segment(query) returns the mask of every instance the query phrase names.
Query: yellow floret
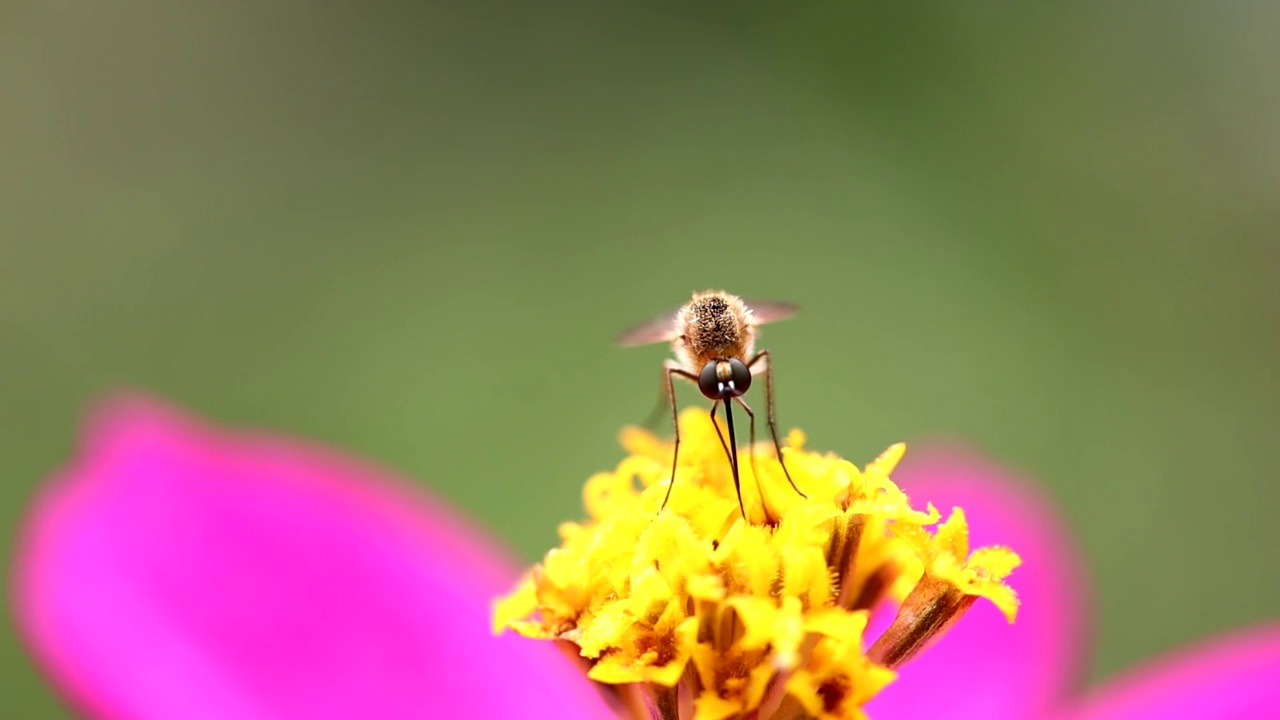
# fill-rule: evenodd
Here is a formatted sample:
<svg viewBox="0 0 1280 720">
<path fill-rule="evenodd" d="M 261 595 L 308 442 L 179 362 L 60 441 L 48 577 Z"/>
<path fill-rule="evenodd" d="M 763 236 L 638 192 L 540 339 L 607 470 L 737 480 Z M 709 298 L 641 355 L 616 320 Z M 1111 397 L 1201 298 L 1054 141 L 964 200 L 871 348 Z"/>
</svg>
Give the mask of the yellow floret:
<svg viewBox="0 0 1280 720">
<path fill-rule="evenodd" d="M 745 522 L 740 512 L 730 467 L 711 421 L 702 410 L 682 413 L 679 464 L 670 482 L 672 445 L 636 428 L 623 430 L 622 444 L 631 454 L 612 471 L 591 476 L 582 492 L 588 520 L 560 526 L 561 541 L 494 610 L 494 631 L 509 628 L 529 637 L 572 643 L 590 664 L 589 677 L 603 684 L 640 690 L 663 717 L 690 709 L 697 720 L 761 717 L 862 718 L 862 706 L 895 677 L 894 669 L 953 623 L 977 596 L 993 602 L 1013 621 L 1018 598 L 1003 581 L 1020 560 L 1005 548 L 968 549 L 968 527 L 959 508 L 931 532 L 941 515 L 931 504 L 916 510 L 889 476 L 907 448 L 895 444 L 862 469 L 840 458 L 804 450 L 804 434 L 793 430 L 783 451 L 789 474 L 807 498 L 792 489 L 770 444 L 747 449 L 740 470 Z M 887 599 L 903 606 L 891 629 L 868 646 L 863 637 L 871 610 Z M 943 614 L 919 620 L 923 606 Z M 670 501 L 659 510 L 670 487 Z"/>
</svg>

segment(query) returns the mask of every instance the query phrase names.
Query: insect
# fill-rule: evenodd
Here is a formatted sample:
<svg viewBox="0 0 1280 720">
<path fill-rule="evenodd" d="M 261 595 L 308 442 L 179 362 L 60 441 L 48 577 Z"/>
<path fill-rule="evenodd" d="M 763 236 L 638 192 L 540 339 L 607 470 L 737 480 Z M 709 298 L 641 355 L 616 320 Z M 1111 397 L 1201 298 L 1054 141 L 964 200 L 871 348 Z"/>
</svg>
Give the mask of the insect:
<svg viewBox="0 0 1280 720">
<path fill-rule="evenodd" d="M 662 375 L 663 390 L 670 405 L 674 431 L 672 477 L 660 510 L 665 508 L 673 487 L 680 441 L 675 392 L 673 379 L 678 377 L 694 383 L 706 398 L 713 400 L 710 415 L 730 463 L 738 501 L 744 520 L 746 516 L 740 488 L 738 456 L 732 407 L 735 402 L 749 415 L 751 446 L 755 445 L 755 413 L 742 397 L 751 386 L 754 375 L 763 371 L 768 425 L 779 461 L 792 488 L 803 497 L 807 497 L 794 483 L 783 460 L 776 428 L 771 352 L 766 349 L 755 352 L 756 328 L 762 324 L 786 319 L 796 312 L 797 307 L 789 303 L 752 301 L 749 305 L 741 298 L 720 290 L 694 292 L 690 301 L 681 307 L 626 330 L 617 337 L 619 345 L 628 346 L 669 341 L 677 358 L 665 360 Z M 729 437 L 727 443 L 715 418 L 716 410 L 723 403 Z M 754 449 L 750 457 L 755 468 Z"/>
</svg>

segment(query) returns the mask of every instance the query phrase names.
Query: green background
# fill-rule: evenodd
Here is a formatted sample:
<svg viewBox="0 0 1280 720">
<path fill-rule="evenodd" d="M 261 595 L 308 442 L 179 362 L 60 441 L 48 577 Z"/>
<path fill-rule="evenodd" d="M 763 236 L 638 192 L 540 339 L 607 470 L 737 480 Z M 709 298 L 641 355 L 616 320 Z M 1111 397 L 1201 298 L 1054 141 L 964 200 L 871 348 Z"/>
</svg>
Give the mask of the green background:
<svg viewBox="0 0 1280 720">
<path fill-rule="evenodd" d="M 439 4 L 79 2 L 6 4 L 0 11 L 0 507 L 6 555 L 24 504 L 40 479 L 70 455 L 77 414 L 89 399 L 120 384 L 148 389 L 224 423 L 277 427 L 332 443 L 412 474 L 534 558 L 553 541 L 556 521 L 579 514 L 580 482 L 620 458 L 615 433 L 651 410 L 663 348 L 614 349 L 616 331 L 710 286 L 801 303 L 803 314 L 764 333 L 777 358 L 781 424 L 805 428 L 814 446 L 863 462 L 892 441 L 956 436 L 1042 480 L 1079 537 L 1096 597 L 1094 679 L 1200 637 L 1278 615 L 1280 524 L 1275 522 L 1280 348 L 1280 103 L 1275 4 L 1188 2 L 1013 4 L 692 3 L 487 0 Z M 0 636 L 4 717 L 59 717 L 63 711 L 16 641 L 9 621 Z"/>
</svg>

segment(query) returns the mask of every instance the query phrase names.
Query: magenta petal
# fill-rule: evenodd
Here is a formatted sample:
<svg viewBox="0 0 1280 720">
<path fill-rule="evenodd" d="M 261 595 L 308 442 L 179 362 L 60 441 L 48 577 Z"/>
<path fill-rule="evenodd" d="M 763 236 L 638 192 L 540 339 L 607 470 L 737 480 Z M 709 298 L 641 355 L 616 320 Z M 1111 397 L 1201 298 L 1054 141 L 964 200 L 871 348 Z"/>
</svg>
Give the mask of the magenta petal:
<svg viewBox="0 0 1280 720">
<path fill-rule="evenodd" d="M 560 718 L 612 718 L 594 689 L 550 645 L 489 633 L 490 599 L 509 589 L 515 574 L 501 554 L 467 523 L 381 470 L 290 439 L 219 431 L 148 400 L 124 399 L 105 404 L 89 424 L 79 458 L 43 489 L 27 521 L 16 564 L 15 605 L 21 629 L 43 665 L 77 705 L 101 718 L 171 719 L 529 717 L 539 708 L 552 708 Z"/>
<path fill-rule="evenodd" d="M 1023 601 L 1016 624 L 1010 625 L 991 604 L 980 599 L 948 634 L 917 658 L 902 667 L 900 677 L 867 707 L 872 717 L 888 720 L 931 717 L 983 720 L 1037 717 L 1056 704 L 1073 685 L 1082 658 L 1083 596 L 1079 566 L 1064 529 L 1049 504 L 1029 483 L 1021 482 L 976 455 L 957 448 L 910 451 L 893 477 L 917 506 L 932 501 L 945 516 L 953 506 L 963 507 L 971 527 L 974 546 L 996 544 L 1011 546 L 1025 561 L 1009 579 Z"/>
<path fill-rule="evenodd" d="M 1243 631 L 1169 657 L 1116 679 L 1081 704 L 1075 711 L 1061 716 L 1083 720 L 1150 720 L 1185 717 L 1200 720 L 1248 720 L 1275 716 L 1280 710 L 1280 624 Z"/>
</svg>

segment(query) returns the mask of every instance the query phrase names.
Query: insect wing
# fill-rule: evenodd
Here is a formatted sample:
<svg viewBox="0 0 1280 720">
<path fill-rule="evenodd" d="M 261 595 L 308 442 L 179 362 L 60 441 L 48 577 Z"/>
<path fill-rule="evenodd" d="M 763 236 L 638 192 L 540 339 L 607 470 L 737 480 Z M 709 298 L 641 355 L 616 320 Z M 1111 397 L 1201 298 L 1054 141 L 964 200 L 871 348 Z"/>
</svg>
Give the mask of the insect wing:
<svg viewBox="0 0 1280 720">
<path fill-rule="evenodd" d="M 672 341 L 676 336 L 675 321 L 681 308 L 676 308 L 626 329 L 615 338 L 615 342 L 622 346 L 629 346 Z"/>
<path fill-rule="evenodd" d="M 757 325 L 784 320 L 795 314 L 799 309 L 796 304 L 780 301 L 758 300 L 744 299 L 744 303 L 750 308 L 752 316 L 751 325 Z"/>
</svg>

